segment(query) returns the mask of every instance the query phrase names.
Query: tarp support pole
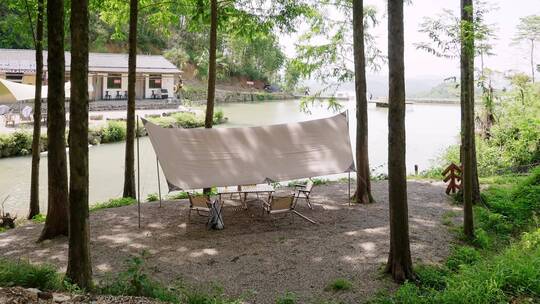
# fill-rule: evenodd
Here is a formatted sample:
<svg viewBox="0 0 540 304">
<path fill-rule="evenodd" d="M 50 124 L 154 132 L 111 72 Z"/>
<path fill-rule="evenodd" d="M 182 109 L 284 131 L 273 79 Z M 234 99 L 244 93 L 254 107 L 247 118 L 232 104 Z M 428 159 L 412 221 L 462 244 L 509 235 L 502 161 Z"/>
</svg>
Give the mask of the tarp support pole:
<svg viewBox="0 0 540 304">
<path fill-rule="evenodd" d="M 161 209 L 162 205 L 162 197 L 161 193 L 160 178 L 159 164 L 159 160 L 156 154 L 157 175 L 158 186 L 159 202 L 159 206 Z"/>
<path fill-rule="evenodd" d="M 351 182 L 350 171 L 348 171 L 348 205 L 351 206 Z"/>
<path fill-rule="evenodd" d="M 138 227 L 140 230 L 141 226 L 141 213 L 140 192 L 140 154 L 139 135 L 139 131 L 138 133 L 139 127 L 139 118 L 137 114 L 136 119 L 136 130 L 135 130 L 137 146 L 137 193 L 138 213 Z"/>
</svg>

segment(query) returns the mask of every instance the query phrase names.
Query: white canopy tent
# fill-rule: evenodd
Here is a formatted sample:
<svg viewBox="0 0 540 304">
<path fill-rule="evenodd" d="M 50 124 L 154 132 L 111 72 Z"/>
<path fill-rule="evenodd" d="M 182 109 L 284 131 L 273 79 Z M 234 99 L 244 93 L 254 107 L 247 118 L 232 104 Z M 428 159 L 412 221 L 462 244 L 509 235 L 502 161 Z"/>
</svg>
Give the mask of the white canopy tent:
<svg viewBox="0 0 540 304">
<path fill-rule="evenodd" d="M 345 112 L 333 117 L 302 122 L 245 128 L 188 129 L 164 128 L 143 119 L 144 124 L 169 186 L 169 191 L 196 189 L 210 187 L 252 184 L 279 181 L 350 172 L 355 170 L 354 160 L 349 137 L 348 122 Z"/>
<path fill-rule="evenodd" d="M 0 78 L 0 102 L 7 103 L 14 103 L 20 101 L 33 100 L 35 96 L 35 86 L 28 84 L 23 84 L 15 82 Z M 70 82 L 65 82 L 65 97 L 70 99 Z M 47 98 L 47 94 L 48 86 L 42 86 L 42 92 L 41 94 L 43 99 Z M 89 86 L 89 92 L 92 92 L 93 90 L 92 86 Z"/>
</svg>

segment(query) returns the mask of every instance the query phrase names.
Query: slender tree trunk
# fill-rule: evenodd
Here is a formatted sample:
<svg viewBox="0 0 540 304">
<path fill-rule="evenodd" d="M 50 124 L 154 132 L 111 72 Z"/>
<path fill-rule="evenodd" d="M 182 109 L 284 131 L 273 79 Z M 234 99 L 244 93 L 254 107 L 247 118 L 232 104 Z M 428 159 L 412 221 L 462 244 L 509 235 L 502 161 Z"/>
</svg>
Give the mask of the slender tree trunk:
<svg viewBox="0 0 540 304">
<path fill-rule="evenodd" d="M 535 75 L 534 58 L 534 48 L 535 50 L 534 40 L 531 40 L 531 55 L 530 59 L 531 65 L 532 79 L 532 83 L 535 83 Z"/>
<path fill-rule="evenodd" d="M 368 123 L 367 108 L 366 85 L 365 62 L 364 35 L 363 8 L 363 0 L 353 0 L 353 34 L 354 52 L 355 74 L 356 110 L 357 127 L 356 130 L 356 152 L 357 174 L 357 189 L 354 196 L 356 202 L 365 204 L 373 201 L 371 193 L 369 162 L 368 151 Z"/>
<path fill-rule="evenodd" d="M 211 0 L 211 23 L 210 34 L 209 57 L 208 86 L 206 111 L 205 116 L 205 128 L 212 128 L 213 122 L 213 118 L 215 98 L 216 76 L 216 61 L 217 39 L 217 23 L 218 5 L 217 0 Z M 205 188 L 203 193 L 210 193 L 210 188 Z"/>
<path fill-rule="evenodd" d="M 92 286 L 92 273 L 89 247 L 90 243 L 88 193 L 89 183 L 88 170 L 88 105 L 89 101 L 88 94 L 88 47 L 89 39 L 88 0 L 71 1 L 71 16 L 70 20 L 71 38 L 71 78 L 70 127 L 69 145 L 70 173 L 69 208 L 69 238 L 68 261 L 66 276 L 81 288 L 89 290 Z"/>
<path fill-rule="evenodd" d="M 407 193 L 406 168 L 405 110 L 404 47 L 403 6 L 403 0 L 388 0 L 388 42 L 389 84 L 388 139 L 388 156 L 390 228 L 390 250 L 386 269 L 392 276 L 395 281 L 401 282 L 405 280 L 414 278 L 410 248 L 408 216 Z"/>
<path fill-rule="evenodd" d="M 129 48 L 128 71 L 128 90 L 126 136 L 125 163 L 124 182 L 123 197 L 129 197 L 136 198 L 136 194 L 134 150 L 135 132 L 135 95 L 136 73 L 137 40 L 138 0 L 130 0 L 130 13 L 129 36 Z"/>
<path fill-rule="evenodd" d="M 474 239 L 473 211 L 472 207 L 474 200 L 474 190 L 475 170 L 473 170 L 475 163 L 475 155 L 474 151 L 475 147 L 474 136 L 474 50 L 473 5 L 472 0 L 461 0 L 461 18 L 462 22 L 461 43 L 461 92 L 462 114 L 462 131 L 463 171 L 463 178 L 462 182 L 463 188 L 464 216 L 464 232 L 468 239 Z"/>
<path fill-rule="evenodd" d="M 64 41 L 64 0 L 49 0 L 47 4 L 48 62 L 48 95 L 47 99 L 48 119 L 47 129 L 48 141 L 48 210 L 45 224 L 39 241 L 53 238 L 59 235 L 68 235 L 68 195 L 67 166 L 65 140 L 65 94 L 64 90 L 65 74 Z"/>
<path fill-rule="evenodd" d="M 36 29 L 35 41 L 36 73 L 34 107 L 34 112 L 33 117 L 34 121 L 33 128 L 32 151 L 31 179 L 30 200 L 28 219 L 32 219 L 36 215 L 40 213 L 39 200 L 39 177 L 40 155 L 41 120 L 41 97 L 43 68 L 43 26 L 44 4 L 44 0 L 38 0 L 38 5 Z"/>
</svg>

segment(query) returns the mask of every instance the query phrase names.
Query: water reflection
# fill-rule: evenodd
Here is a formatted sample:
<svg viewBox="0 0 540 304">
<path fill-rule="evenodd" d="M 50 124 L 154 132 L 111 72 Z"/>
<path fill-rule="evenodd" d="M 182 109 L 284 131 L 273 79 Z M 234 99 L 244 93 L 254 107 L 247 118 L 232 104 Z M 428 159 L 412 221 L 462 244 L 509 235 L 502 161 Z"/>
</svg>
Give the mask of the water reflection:
<svg viewBox="0 0 540 304">
<path fill-rule="evenodd" d="M 432 160 L 447 146 L 456 142 L 459 131 L 459 107 L 455 105 L 408 105 L 406 115 L 407 139 L 407 169 L 412 173 L 414 164 L 418 164 L 421 170 L 427 168 Z M 232 104 L 220 106 L 229 120 L 227 124 L 219 127 L 240 127 L 292 122 L 326 117 L 335 115 L 324 106 L 314 106 L 309 114 L 300 111 L 298 101 L 275 101 L 250 104 Z M 123 188 L 124 152 L 124 143 L 99 145 L 90 148 L 90 201 L 95 202 L 121 196 Z M 27 212 L 28 204 L 31 161 L 30 157 L 0 159 L 0 203 L 6 195 L 10 196 L 5 205 L 6 211 L 18 213 L 21 217 Z M 387 109 L 369 106 L 369 145 L 371 166 L 382 172 L 386 172 L 387 154 Z M 156 158 L 148 138 L 140 138 L 141 154 L 141 189 L 142 197 L 157 191 Z M 43 156 L 41 162 L 40 191 L 42 212 L 46 212 L 46 156 Z M 351 116 L 351 139 L 354 150 L 355 137 L 352 133 L 356 126 L 356 120 Z M 166 186 L 162 175 L 162 192 L 166 193 Z M 344 104 L 344 110 L 348 108 L 353 109 L 351 104 Z"/>
</svg>

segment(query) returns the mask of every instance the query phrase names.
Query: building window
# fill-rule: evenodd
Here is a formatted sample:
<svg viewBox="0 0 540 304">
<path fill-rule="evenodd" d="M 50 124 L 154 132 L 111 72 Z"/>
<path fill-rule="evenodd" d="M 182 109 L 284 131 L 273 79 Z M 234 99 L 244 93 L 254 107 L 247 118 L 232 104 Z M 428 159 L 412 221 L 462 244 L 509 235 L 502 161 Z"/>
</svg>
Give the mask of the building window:
<svg viewBox="0 0 540 304">
<path fill-rule="evenodd" d="M 107 77 L 107 88 L 110 89 L 121 89 L 122 79 L 121 75 L 119 74 L 109 74 Z"/>
<path fill-rule="evenodd" d="M 149 80 L 149 88 L 152 89 L 161 89 L 162 87 L 162 82 L 161 75 L 150 75 Z"/>
<path fill-rule="evenodd" d="M 8 80 L 13 82 L 22 83 L 23 77 L 23 73 L 6 73 L 6 80 Z"/>
</svg>

